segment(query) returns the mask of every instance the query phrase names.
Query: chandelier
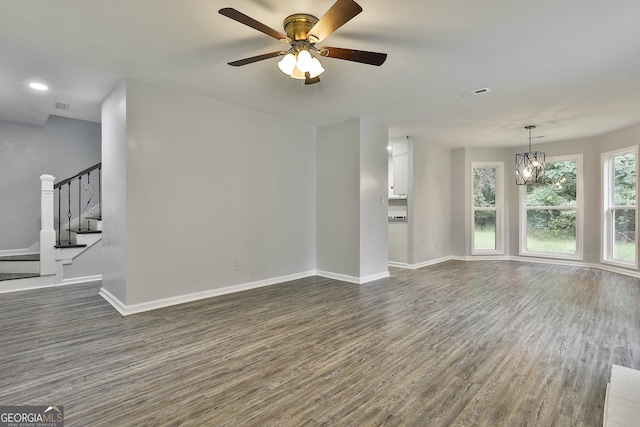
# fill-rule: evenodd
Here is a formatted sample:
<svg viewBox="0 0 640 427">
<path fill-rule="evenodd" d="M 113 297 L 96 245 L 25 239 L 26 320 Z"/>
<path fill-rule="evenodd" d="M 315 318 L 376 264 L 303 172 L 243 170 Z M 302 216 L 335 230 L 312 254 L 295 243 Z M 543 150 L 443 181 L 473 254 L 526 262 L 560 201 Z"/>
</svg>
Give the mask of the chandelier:
<svg viewBox="0 0 640 427">
<path fill-rule="evenodd" d="M 545 177 L 545 153 L 538 151 L 532 151 L 531 144 L 531 131 L 536 128 L 534 125 L 524 126 L 529 132 L 529 150 L 528 152 L 516 154 L 516 185 L 530 185 L 543 184 Z"/>
</svg>

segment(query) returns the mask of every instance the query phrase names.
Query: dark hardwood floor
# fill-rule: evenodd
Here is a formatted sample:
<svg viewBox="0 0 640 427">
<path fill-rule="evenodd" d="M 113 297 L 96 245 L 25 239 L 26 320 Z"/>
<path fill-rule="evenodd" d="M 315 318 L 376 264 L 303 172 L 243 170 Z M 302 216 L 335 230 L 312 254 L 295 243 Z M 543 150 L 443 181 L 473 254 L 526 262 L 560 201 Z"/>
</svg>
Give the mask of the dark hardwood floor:
<svg viewBox="0 0 640 427">
<path fill-rule="evenodd" d="M 605 390 L 613 363 L 640 369 L 640 281 L 632 278 L 591 269 L 503 261 L 448 262 L 414 271 L 393 269 L 391 278 L 360 285 L 315 277 L 121 318 L 97 293 L 100 286 L 80 285 L 0 295 L 0 405 L 64 405 L 66 426 L 314 426 L 325 425 L 348 426 L 599 426 L 602 422 Z"/>
</svg>

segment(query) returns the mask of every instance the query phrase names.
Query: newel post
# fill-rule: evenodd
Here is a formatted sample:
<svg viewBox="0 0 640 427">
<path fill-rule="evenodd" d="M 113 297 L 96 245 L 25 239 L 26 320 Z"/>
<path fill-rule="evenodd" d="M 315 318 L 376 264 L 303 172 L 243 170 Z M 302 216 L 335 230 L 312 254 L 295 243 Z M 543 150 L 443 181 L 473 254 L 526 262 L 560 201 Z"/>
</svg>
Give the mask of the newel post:
<svg viewBox="0 0 640 427">
<path fill-rule="evenodd" d="M 56 232 L 54 228 L 54 183 L 55 177 L 46 174 L 40 176 L 41 184 L 41 220 L 40 243 L 40 275 L 49 275 L 56 274 L 55 250 L 56 238 Z"/>
</svg>

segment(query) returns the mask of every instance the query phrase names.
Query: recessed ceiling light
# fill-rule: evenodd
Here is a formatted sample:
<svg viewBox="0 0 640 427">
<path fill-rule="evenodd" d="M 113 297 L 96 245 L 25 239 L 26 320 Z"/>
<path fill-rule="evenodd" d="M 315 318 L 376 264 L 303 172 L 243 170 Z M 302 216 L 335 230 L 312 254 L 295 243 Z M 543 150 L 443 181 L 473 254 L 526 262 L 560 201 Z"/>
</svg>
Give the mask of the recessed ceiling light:
<svg viewBox="0 0 640 427">
<path fill-rule="evenodd" d="M 42 91 L 46 91 L 48 90 L 48 86 L 45 85 L 45 84 L 34 82 L 33 82 L 29 84 L 29 87 L 35 90 Z"/>
</svg>

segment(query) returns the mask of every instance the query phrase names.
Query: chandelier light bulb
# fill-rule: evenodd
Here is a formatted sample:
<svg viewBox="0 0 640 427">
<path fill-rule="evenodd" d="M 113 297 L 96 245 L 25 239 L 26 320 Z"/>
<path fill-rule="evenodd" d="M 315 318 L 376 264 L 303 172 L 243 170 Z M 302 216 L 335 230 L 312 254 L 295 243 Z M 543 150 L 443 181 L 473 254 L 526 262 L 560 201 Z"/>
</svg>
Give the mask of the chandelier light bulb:
<svg viewBox="0 0 640 427">
<path fill-rule="evenodd" d="M 312 62 L 312 58 L 311 54 L 306 50 L 304 49 L 299 52 L 298 51 L 296 67 L 301 71 L 304 73 L 310 71 L 311 66 Z"/>
<path fill-rule="evenodd" d="M 538 160 L 537 156 L 535 157 L 534 157 L 532 161 L 532 165 L 536 168 L 542 167 L 541 166 L 541 165 L 539 161 Z"/>
<path fill-rule="evenodd" d="M 303 80 L 307 77 L 305 77 L 305 73 L 296 66 L 293 70 L 290 76 L 291 77 L 295 79 Z"/>
</svg>

